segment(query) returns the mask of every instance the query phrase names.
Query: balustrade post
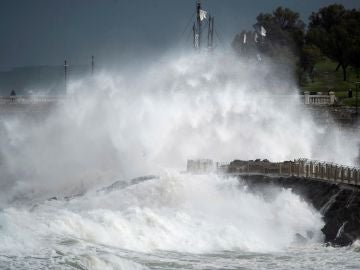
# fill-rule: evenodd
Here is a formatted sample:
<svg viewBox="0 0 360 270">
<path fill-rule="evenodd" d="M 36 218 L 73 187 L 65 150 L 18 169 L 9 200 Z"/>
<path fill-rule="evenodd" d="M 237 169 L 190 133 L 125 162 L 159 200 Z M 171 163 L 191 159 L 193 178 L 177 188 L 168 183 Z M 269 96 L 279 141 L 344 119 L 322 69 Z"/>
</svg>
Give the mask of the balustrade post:
<svg viewBox="0 0 360 270">
<path fill-rule="evenodd" d="M 305 91 L 304 94 L 304 103 L 305 105 L 309 105 L 310 103 L 310 92 L 309 91 Z"/>
<path fill-rule="evenodd" d="M 301 173 L 303 177 L 306 176 L 306 167 L 305 162 L 302 162 L 301 167 L 302 165 Z"/>
<path fill-rule="evenodd" d="M 294 163 L 290 162 L 289 165 L 289 176 L 292 176 L 292 164 Z"/>
<path fill-rule="evenodd" d="M 327 164 L 325 165 L 326 169 L 326 178 L 324 179 L 328 180 L 329 178 L 329 165 Z"/>
<path fill-rule="evenodd" d="M 309 164 L 305 164 L 305 172 L 306 178 L 309 178 L 309 174 L 310 168 Z"/>
<path fill-rule="evenodd" d="M 335 100 L 335 93 L 331 91 L 332 92 L 329 92 L 330 101 L 330 105 L 334 104 Z"/>
<path fill-rule="evenodd" d="M 344 170 L 344 183 L 348 180 L 347 173 L 347 168 L 344 167 L 343 172 Z"/>
</svg>

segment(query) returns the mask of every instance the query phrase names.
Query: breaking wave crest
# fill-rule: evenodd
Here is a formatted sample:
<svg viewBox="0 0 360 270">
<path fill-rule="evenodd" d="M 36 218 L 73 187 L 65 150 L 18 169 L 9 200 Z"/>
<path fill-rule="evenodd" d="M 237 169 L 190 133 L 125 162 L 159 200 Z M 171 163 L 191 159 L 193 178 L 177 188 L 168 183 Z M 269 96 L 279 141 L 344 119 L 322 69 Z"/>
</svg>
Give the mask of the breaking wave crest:
<svg viewBox="0 0 360 270">
<path fill-rule="evenodd" d="M 244 183 L 234 178 L 226 178 L 216 175 L 193 175 L 168 172 L 157 178 L 148 179 L 138 183 L 93 191 L 73 198 L 50 200 L 35 205 L 30 208 L 7 208 L 0 212 L 0 242 L 1 240 L 0 253 L 36 253 L 43 249 L 68 251 L 63 242 L 73 243 L 72 252 L 80 252 L 90 246 L 100 245 L 141 252 L 149 252 L 160 250 L 199 253 L 229 250 L 239 250 L 259 252 L 276 251 L 282 250 L 296 243 L 299 237 L 310 242 L 315 242 L 321 239 L 320 230 L 323 225 L 320 214 L 298 196 L 287 189 L 265 190 L 258 192 L 251 192 Z"/>
</svg>

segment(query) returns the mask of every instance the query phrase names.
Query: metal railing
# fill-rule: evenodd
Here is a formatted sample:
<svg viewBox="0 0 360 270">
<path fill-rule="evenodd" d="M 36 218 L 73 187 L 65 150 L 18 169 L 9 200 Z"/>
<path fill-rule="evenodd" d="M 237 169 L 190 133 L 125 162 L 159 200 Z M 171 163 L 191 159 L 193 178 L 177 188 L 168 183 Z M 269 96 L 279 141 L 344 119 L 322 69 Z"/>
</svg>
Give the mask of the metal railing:
<svg viewBox="0 0 360 270">
<path fill-rule="evenodd" d="M 32 96 L 0 96 L 0 104 L 29 104 L 48 103 L 55 103 L 62 102 L 66 100 L 66 96 L 49 96 L 36 95 Z"/>
<path fill-rule="evenodd" d="M 229 164 L 226 170 L 227 173 L 252 174 L 259 174 L 283 176 L 287 177 L 290 176 L 294 176 L 337 183 L 344 183 L 354 185 L 360 185 L 360 168 L 340 165 L 334 163 L 305 159 L 296 159 L 293 161 L 288 161 L 275 163 L 271 162 L 257 161 L 234 161 Z"/>
</svg>

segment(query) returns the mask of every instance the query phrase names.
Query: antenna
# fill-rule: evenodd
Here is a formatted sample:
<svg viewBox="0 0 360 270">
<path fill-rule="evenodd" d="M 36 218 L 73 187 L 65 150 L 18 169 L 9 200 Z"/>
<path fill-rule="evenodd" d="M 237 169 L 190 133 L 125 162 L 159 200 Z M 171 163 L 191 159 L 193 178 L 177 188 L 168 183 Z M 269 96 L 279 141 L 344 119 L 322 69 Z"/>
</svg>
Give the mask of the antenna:
<svg viewBox="0 0 360 270">
<path fill-rule="evenodd" d="M 198 47 L 198 38 L 195 24 L 194 22 L 193 29 L 193 44 L 195 51 Z"/>
<path fill-rule="evenodd" d="M 197 26 L 198 42 L 198 49 L 200 49 L 201 45 L 201 19 L 200 15 L 201 5 L 200 0 L 197 0 L 196 8 L 197 22 Z"/>
<path fill-rule="evenodd" d="M 94 72 L 94 67 L 95 65 L 94 60 L 94 56 L 92 56 L 91 59 L 91 73 L 93 76 Z"/>
<path fill-rule="evenodd" d="M 214 17 L 210 15 L 207 11 L 203 10 L 202 9 L 200 0 L 196 0 L 196 19 L 193 25 L 193 45 L 195 50 L 199 51 L 201 50 L 202 36 L 202 25 L 206 19 L 207 23 L 207 28 L 208 32 L 207 39 L 207 46 L 209 50 L 213 50 L 214 40 L 214 31 L 216 34 L 214 27 Z M 209 15 L 208 19 L 207 15 Z"/>
<path fill-rule="evenodd" d="M 214 26 L 214 17 L 210 16 L 209 15 L 208 26 L 208 49 L 211 50 L 213 49 L 213 42 Z"/>
<path fill-rule="evenodd" d="M 65 60 L 64 63 L 64 72 L 65 86 L 65 91 L 67 91 L 67 66 L 68 68 L 67 60 Z"/>
<path fill-rule="evenodd" d="M 201 5 L 200 0 L 197 0 L 196 5 L 196 21 L 193 26 L 193 41 L 194 49 L 196 50 L 200 50 L 201 44 Z"/>
</svg>

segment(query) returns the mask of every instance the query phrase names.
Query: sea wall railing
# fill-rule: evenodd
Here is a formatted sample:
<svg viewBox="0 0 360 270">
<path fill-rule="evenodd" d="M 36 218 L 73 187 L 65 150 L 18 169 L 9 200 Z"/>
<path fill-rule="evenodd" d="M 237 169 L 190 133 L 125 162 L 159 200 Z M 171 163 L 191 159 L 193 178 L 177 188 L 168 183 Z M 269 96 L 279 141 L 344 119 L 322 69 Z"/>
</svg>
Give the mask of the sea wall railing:
<svg viewBox="0 0 360 270">
<path fill-rule="evenodd" d="M 287 177 L 290 176 L 294 176 L 337 183 L 344 183 L 354 185 L 360 185 L 360 168 L 339 165 L 335 163 L 304 159 L 296 159 L 293 161 L 288 161 L 275 163 L 266 161 L 242 161 L 236 160 L 232 162 L 226 167 L 221 168 L 220 171 L 228 173 L 251 174 L 255 174 L 274 175 Z"/>
<path fill-rule="evenodd" d="M 0 96 L 0 104 L 29 104 L 50 103 L 55 103 L 62 102 L 66 100 L 66 96 L 56 96 L 38 95 L 24 96 L 20 96 L 16 95 L 18 96 Z"/>
<path fill-rule="evenodd" d="M 60 102 L 65 100 L 67 96 L 60 96 L 38 95 L 15 95 L 11 96 L 0 96 L 0 104 L 30 104 L 43 103 Z M 315 95 L 310 95 L 311 92 L 305 91 L 303 96 L 298 100 L 307 105 L 331 105 L 335 103 L 335 92 L 324 93 L 320 93 L 320 92 Z M 289 100 L 293 100 L 290 102 L 295 102 L 292 95 L 274 95 L 273 97 L 274 101 L 281 102 L 289 102 Z M 259 96 L 259 99 L 264 98 L 261 96 Z"/>
</svg>

